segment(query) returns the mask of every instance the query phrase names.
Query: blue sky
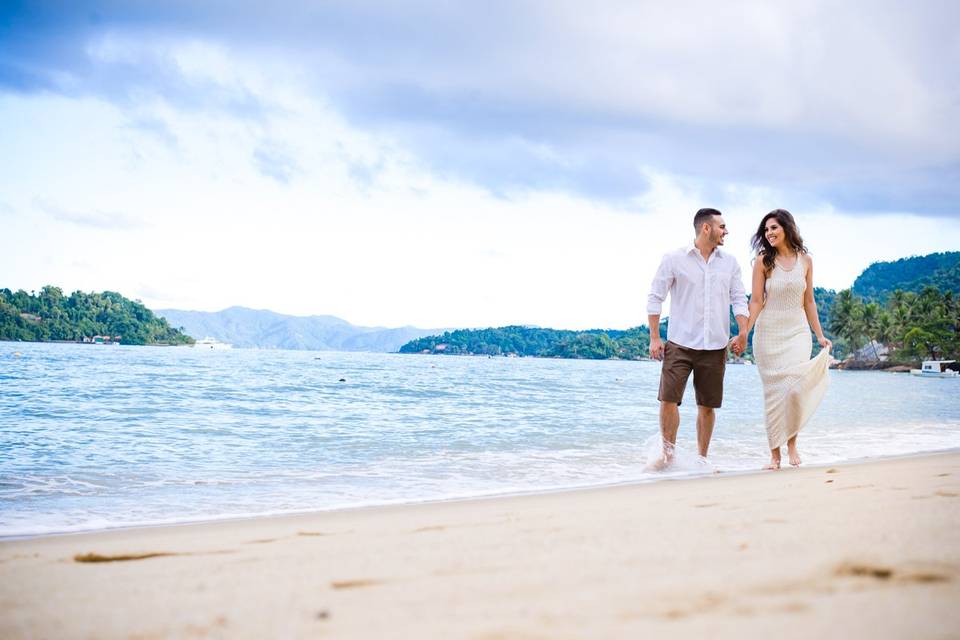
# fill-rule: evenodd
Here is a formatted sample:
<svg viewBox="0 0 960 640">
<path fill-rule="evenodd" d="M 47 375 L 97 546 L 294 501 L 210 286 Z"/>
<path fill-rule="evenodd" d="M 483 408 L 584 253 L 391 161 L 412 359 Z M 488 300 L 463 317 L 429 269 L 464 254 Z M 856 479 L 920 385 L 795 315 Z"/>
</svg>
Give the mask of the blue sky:
<svg viewBox="0 0 960 640">
<path fill-rule="evenodd" d="M 452 326 L 522 323 L 564 327 L 627 327 L 643 322 L 643 298 L 660 254 L 689 240 L 691 215 L 701 206 L 719 207 L 732 230 L 728 245 L 747 269 L 749 235 L 767 210 L 781 206 L 794 212 L 815 258 L 817 284 L 842 289 L 871 261 L 960 248 L 960 38 L 960 6 L 952 2 L 731 2 L 605 2 L 593 7 L 571 2 L 294 3 L 282 2 L 7 2 L 0 15 L 0 222 L 11 242 L 0 257 L 0 286 L 34 289 L 51 282 L 70 290 L 118 290 L 151 306 L 216 310 L 235 303 L 297 314 L 336 314 L 358 324 Z"/>
</svg>

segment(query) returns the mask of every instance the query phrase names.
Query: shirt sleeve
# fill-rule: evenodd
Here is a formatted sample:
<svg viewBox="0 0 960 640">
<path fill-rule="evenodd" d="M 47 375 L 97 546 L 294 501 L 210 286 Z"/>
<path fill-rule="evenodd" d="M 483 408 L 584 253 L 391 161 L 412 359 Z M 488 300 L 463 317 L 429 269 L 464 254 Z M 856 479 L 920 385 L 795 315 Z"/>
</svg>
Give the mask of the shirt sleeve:
<svg viewBox="0 0 960 640">
<path fill-rule="evenodd" d="M 674 281 L 674 276 L 669 255 L 665 255 L 662 259 L 651 285 L 650 291 L 648 295 L 647 312 L 648 315 L 660 315 L 663 303 Z"/>
<path fill-rule="evenodd" d="M 734 262 L 734 268 L 733 275 L 730 282 L 730 299 L 733 310 L 734 316 L 744 316 L 749 317 L 749 310 L 744 286 L 743 284 L 741 270 L 738 263 Z"/>
</svg>

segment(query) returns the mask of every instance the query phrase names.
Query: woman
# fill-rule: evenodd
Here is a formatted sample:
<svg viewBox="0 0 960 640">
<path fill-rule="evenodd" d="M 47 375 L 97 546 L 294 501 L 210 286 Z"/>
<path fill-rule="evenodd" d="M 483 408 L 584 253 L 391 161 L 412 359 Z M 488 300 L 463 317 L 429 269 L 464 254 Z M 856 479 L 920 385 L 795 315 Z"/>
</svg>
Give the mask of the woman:
<svg viewBox="0 0 960 640">
<path fill-rule="evenodd" d="M 767 469 L 779 470 L 781 462 L 781 446 L 787 445 L 790 465 L 799 466 L 801 461 L 797 448 L 797 434 L 812 415 L 825 394 L 831 342 L 823 334 L 813 293 L 813 265 L 793 217 L 787 210 L 777 209 L 764 216 L 751 242 L 755 252 L 749 322 L 740 349 L 745 348 L 745 337 L 756 323 L 753 341 L 753 351 L 763 385 L 765 408 L 765 420 L 771 456 Z M 814 359 L 810 358 L 812 347 L 811 328 L 823 350 Z"/>
</svg>

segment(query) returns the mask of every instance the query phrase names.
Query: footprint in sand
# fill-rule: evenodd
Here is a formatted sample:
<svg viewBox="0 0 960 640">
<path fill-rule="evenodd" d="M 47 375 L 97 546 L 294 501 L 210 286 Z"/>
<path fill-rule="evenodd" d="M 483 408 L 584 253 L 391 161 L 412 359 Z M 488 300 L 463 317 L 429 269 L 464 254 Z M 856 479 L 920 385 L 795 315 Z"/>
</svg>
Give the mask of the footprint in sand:
<svg viewBox="0 0 960 640">
<path fill-rule="evenodd" d="M 413 531 L 416 533 L 437 531 L 443 531 L 448 527 L 439 525 L 434 526 L 428 526 L 419 528 Z"/>
<path fill-rule="evenodd" d="M 919 572 L 920 573 L 907 574 L 901 577 L 902 580 L 910 582 L 923 583 L 937 583 L 948 582 L 952 579 L 947 575 L 932 573 Z"/>
<path fill-rule="evenodd" d="M 222 551 L 199 552 L 153 552 L 109 555 L 94 553 L 78 554 L 74 556 L 73 561 L 80 563 L 101 563 L 114 562 L 133 561 L 164 557 L 185 556 L 206 555 L 229 554 L 235 552 L 228 550 L 220 550 Z"/>
<path fill-rule="evenodd" d="M 331 587 L 336 590 L 350 589 L 367 587 L 382 584 L 382 582 L 374 580 L 361 579 L 359 580 L 353 580 L 337 581 L 331 582 Z"/>
<path fill-rule="evenodd" d="M 869 488 L 876 486 L 873 484 L 861 484 L 859 485 L 853 485 L 839 488 L 838 491 L 851 490 Z"/>
<path fill-rule="evenodd" d="M 310 537 L 315 537 L 330 536 L 352 534 L 354 530 L 346 530 L 348 531 L 334 532 L 328 532 L 306 531 L 300 531 L 296 534 L 299 536 Z"/>
<path fill-rule="evenodd" d="M 863 564 L 842 564 L 835 570 L 835 574 L 839 576 L 866 577 L 874 578 L 880 580 L 888 580 L 893 576 L 894 571 L 887 567 L 878 566 Z"/>
<path fill-rule="evenodd" d="M 896 570 L 890 567 L 863 563 L 844 563 L 837 567 L 835 575 L 843 577 L 869 578 L 879 581 L 890 581 L 925 584 L 949 582 L 952 578 L 947 574 L 929 570 L 916 570 L 902 569 Z"/>
<path fill-rule="evenodd" d="M 175 556 L 182 554 L 167 552 L 148 552 L 150 553 L 111 555 L 105 555 L 94 553 L 78 554 L 73 557 L 74 561 L 80 563 L 99 563 L 142 560 L 151 558 Z"/>
</svg>

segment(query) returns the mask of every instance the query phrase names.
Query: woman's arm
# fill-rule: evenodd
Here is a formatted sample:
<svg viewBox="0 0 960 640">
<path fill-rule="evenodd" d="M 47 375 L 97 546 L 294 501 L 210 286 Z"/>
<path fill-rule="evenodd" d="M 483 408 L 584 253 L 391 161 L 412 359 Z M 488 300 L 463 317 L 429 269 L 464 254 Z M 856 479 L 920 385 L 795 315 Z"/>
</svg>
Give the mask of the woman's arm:
<svg viewBox="0 0 960 640">
<path fill-rule="evenodd" d="M 832 345 L 831 341 L 824 336 L 819 317 L 813 289 L 813 268 L 812 259 L 809 255 L 805 254 L 801 257 L 805 261 L 806 269 L 806 289 L 804 295 L 804 309 L 809 325 L 816 336 L 821 347 L 829 349 Z"/>
<path fill-rule="evenodd" d="M 753 329 L 759 315 L 765 304 L 765 284 L 767 276 L 761 255 L 757 257 L 754 263 L 752 278 L 752 287 L 751 298 L 749 304 L 749 318 L 747 326 L 747 334 Z"/>
<path fill-rule="evenodd" d="M 759 315 L 765 304 L 765 288 L 766 274 L 761 256 L 757 256 L 753 266 L 752 279 L 752 289 L 751 296 L 748 307 L 749 313 L 749 317 L 745 329 L 738 334 L 737 339 L 741 340 L 740 345 L 741 354 L 746 349 L 747 339 L 756 322 Z"/>
</svg>

